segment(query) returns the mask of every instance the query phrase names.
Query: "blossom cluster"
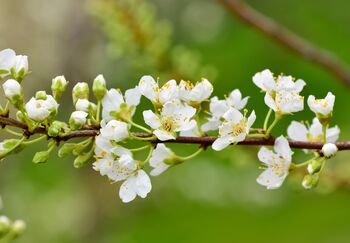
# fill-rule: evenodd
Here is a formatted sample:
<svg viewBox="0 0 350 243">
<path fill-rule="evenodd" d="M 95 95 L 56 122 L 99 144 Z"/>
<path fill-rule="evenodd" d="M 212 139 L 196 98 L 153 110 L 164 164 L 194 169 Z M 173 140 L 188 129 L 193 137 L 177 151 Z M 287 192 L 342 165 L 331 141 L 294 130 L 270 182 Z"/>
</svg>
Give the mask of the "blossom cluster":
<svg viewBox="0 0 350 243">
<path fill-rule="evenodd" d="M 7 79 L 2 86 L 8 103 L 1 111 L 1 117 L 8 117 L 9 111 L 8 104 L 11 104 L 17 109 L 16 118 L 28 128 L 27 134 L 17 139 L 7 139 L 0 143 L 0 157 L 19 151 L 28 145 L 43 139 L 48 139 L 48 149 L 35 154 L 32 162 L 39 163 L 46 162 L 53 149 L 58 146 L 60 141 L 77 131 L 89 131 L 98 129 L 98 134 L 77 143 L 63 143 L 57 155 L 61 157 L 71 154 L 75 156 L 74 166 L 79 168 L 87 164 L 94 158 L 92 168 L 113 182 L 121 182 L 119 196 L 123 202 L 129 202 L 138 197 L 145 198 L 152 189 L 151 179 L 146 170 L 151 166 L 150 176 L 158 176 L 170 168 L 196 156 L 208 146 L 204 143 L 193 153 L 187 156 L 180 156 L 163 143 L 175 141 L 179 136 L 202 138 L 212 135 L 216 137 L 211 146 L 213 150 L 219 151 L 253 137 L 263 140 L 273 138 L 271 133 L 276 124 L 284 117 L 304 109 L 304 98 L 301 93 L 306 83 L 300 79 L 296 80 L 291 76 L 281 74 L 276 76 L 268 69 L 256 73 L 251 80 L 264 94 L 264 102 L 269 108 L 262 128 L 253 127 L 256 120 L 255 110 L 249 112 L 246 108 L 249 98 L 243 96 L 239 89 L 235 89 L 221 99 L 216 96 L 212 97 L 213 87 L 210 81 L 204 78 L 198 82 L 170 80 L 161 85 L 159 81 L 148 75 L 142 77 L 136 86 L 123 92 L 118 89 L 107 89 L 104 75 L 99 75 L 93 80 L 92 89 L 96 102 L 90 101 L 90 88 L 87 82 L 79 82 L 72 88 L 73 110 L 67 123 L 56 120 L 60 98 L 65 91 L 69 83 L 64 76 L 58 76 L 52 80 L 51 94 L 39 90 L 28 102 L 24 101 L 21 81 L 29 74 L 27 57 L 15 54 L 13 50 L 7 49 L 0 52 L 0 74 L 2 79 Z M 307 173 L 302 182 L 303 187 L 308 189 L 316 186 L 320 173 L 328 159 L 335 155 L 338 149 L 335 144 L 341 132 L 337 126 L 330 127 L 335 97 L 330 91 L 324 99 L 317 99 L 311 94 L 306 102 L 315 116 L 311 124 L 306 122 L 292 121 L 287 130 L 287 136 L 281 135 L 275 139 L 273 150 L 261 146 L 257 158 L 262 162 L 264 170 L 257 179 L 258 183 L 271 190 L 281 186 L 289 172 L 300 167 L 307 167 Z M 303 150 L 309 155 L 314 155 L 311 159 L 301 163 L 292 162 L 293 152 L 290 147 L 288 139 L 303 142 L 319 142 L 324 144 L 322 151 Z M 141 111 L 144 124 L 135 123 L 134 116 L 141 100 L 145 98 L 149 101 L 150 108 Z M 131 149 L 128 141 L 137 141 L 146 142 L 146 146 Z M 28 140 L 38 129 L 47 132 L 39 138 Z M 146 159 L 138 159 L 143 150 L 149 150 Z M 271 114 L 275 119 L 270 123 Z M 17 133 L 9 130 L 13 135 Z"/>
</svg>

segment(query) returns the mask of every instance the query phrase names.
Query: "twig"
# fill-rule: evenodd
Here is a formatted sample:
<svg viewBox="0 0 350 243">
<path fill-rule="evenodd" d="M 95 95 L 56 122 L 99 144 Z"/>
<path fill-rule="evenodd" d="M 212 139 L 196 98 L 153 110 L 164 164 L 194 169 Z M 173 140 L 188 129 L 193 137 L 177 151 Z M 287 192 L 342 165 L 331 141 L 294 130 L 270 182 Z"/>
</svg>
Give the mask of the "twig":
<svg viewBox="0 0 350 243">
<path fill-rule="evenodd" d="M 209 146 L 215 141 L 217 137 L 212 136 L 196 137 L 189 137 L 179 136 L 174 140 L 162 141 L 158 140 L 152 141 L 147 141 L 154 143 L 168 143 L 191 144 L 199 144 L 205 147 Z M 31 135 L 38 133 L 41 134 L 47 134 L 45 128 L 41 127 L 35 129 L 33 133 L 29 133 L 27 125 L 14 119 L 8 117 L 0 116 L 0 125 L 5 126 L 10 126 L 19 128 L 23 130 L 24 134 Z M 99 134 L 99 127 L 85 127 L 83 130 L 73 131 L 66 135 L 59 137 L 54 137 L 58 141 L 66 141 L 73 138 L 87 137 L 91 137 L 95 136 Z M 321 142 L 308 142 L 288 140 L 291 148 L 308 149 L 320 150 L 324 144 Z M 270 146 L 274 145 L 275 137 L 270 137 L 269 139 L 259 138 L 249 138 L 237 144 L 240 145 Z M 350 140 L 345 142 L 337 142 L 336 145 L 339 150 L 350 150 Z M 151 135 L 146 133 L 132 133 L 132 135 L 140 138 L 144 138 L 151 137 Z"/>
<path fill-rule="evenodd" d="M 241 0 L 217 0 L 221 3 L 233 14 L 249 25 L 260 31 L 264 34 L 269 37 L 277 43 L 301 56 L 305 59 L 317 64 L 322 67 L 341 81 L 346 85 L 350 87 L 350 73 L 343 63 L 333 54 L 323 49 L 316 47 L 311 43 L 292 32 L 270 18 L 257 11 Z"/>
</svg>

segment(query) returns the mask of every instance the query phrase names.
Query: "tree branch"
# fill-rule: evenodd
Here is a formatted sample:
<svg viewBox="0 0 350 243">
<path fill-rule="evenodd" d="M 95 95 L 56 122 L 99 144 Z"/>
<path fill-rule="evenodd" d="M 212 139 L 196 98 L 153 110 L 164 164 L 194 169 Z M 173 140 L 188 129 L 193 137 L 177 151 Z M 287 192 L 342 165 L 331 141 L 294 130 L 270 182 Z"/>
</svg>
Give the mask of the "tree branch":
<svg viewBox="0 0 350 243">
<path fill-rule="evenodd" d="M 212 136 L 196 137 L 190 137 L 179 136 L 174 140 L 162 141 L 158 140 L 152 141 L 149 142 L 156 143 L 168 143 L 191 144 L 198 144 L 204 147 L 210 146 L 216 139 L 217 137 Z M 47 134 L 47 131 L 42 127 L 36 128 L 31 134 L 29 131 L 27 125 L 16 120 L 8 117 L 0 116 L 0 123 L 3 127 L 10 126 L 18 128 L 23 130 L 24 134 L 28 136 L 38 133 L 39 134 Z M 73 131 L 66 135 L 59 137 L 53 137 L 58 141 L 66 141 L 70 139 L 76 138 L 87 137 L 91 137 L 95 136 L 99 134 L 99 127 L 87 127 L 82 130 Z M 249 138 L 237 144 L 240 145 L 268 146 L 274 146 L 275 137 L 271 137 L 267 139 L 263 138 Z M 289 140 L 289 144 L 291 148 L 321 150 L 323 143 L 321 142 L 311 142 L 297 141 Z M 345 142 L 337 142 L 336 145 L 339 150 L 350 150 L 350 140 Z M 144 133 L 132 133 L 134 136 L 142 138 L 150 137 L 151 135 Z"/>
<path fill-rule="evenodd" d="M 345 85 L 350 86 L 350 72 L 340 60 L 333 54 L 323 49 L 316 47 L 311 43 L 292 32 L 270 18 L 257 11 L 241 0 L 217 0 L 221 3 L 234 15 L 247 24 L 253 27 L 272 39 L 277 43 L 286 48 L 301 56 L 305 59 L 317 64 L 344 83 Z"/>
</svg>

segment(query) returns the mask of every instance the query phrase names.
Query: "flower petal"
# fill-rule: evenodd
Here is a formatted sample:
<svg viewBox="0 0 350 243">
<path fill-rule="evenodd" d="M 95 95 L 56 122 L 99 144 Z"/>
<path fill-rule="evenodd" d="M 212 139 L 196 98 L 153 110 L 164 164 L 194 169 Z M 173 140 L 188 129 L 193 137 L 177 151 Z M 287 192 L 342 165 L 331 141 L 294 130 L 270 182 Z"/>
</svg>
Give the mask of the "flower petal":
<svg viewBox="0 0 350 243">
<path fill-rule="evenodd" d="M 217 151 L 221 151 L 222 150 L 231 144 L 231 137 L 229 136 L 224 136 L 226 137 L 221 137 L 216 139 L 212 145 L 212 148 Z"/>
<path fill-rule="evenodd" d="M 300 141 L 307 141 L 307 135 L 308 131 L 305 125 L 301 123 L 296 121 L 292 121 L 290 125 L 288 126 L 287 133 L 289 138 L 293 140 Z"/>
<path fill-rule="evenodd" d="M 143 116 L 145 123 L 151 127 L 152 129 L 156 129 L 162 126 L 161 123 L 160 118 L 151 110 L 145 110 L 147 111 L 143 111 Z"/>
</svg>

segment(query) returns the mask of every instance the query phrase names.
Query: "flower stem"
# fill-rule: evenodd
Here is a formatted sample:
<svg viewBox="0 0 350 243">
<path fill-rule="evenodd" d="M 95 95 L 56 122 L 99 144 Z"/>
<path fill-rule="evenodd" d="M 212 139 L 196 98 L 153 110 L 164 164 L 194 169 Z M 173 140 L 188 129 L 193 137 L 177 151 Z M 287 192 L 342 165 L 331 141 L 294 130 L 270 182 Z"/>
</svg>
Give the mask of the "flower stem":
<svg viewBox="0 0 350 243">
<path fill-rule="evenodd" d="M 152 154 L 154 150 L 153 146 L 151 147 L 150 148 L 150 149 L 146 159 L 141 163 L 141 167 L 145 166 L 149 161 L 151 158 Z"/>
<path fill-rule="evenodd" d="M 130 137 L 135 140 L 144 141 L 154 141 L 156 140 L 156 136 L 152 135 L 154 136 L 148 137 L 138 137 L 134 135 L 130 134 Z"/>
<path fill-rule="evenodd" d="M 136 123 L 130 120 L 127 120 L 127 122 L 131 124 L 133 126 L 140 129 L 141 130 L 142 130 L 150 134 L 152 134 L 152 131 L 144 127 L 143 126 Z"/>
<path fill-rule="evenodd" d="M 35 139 L 29 141 L 25 141 L 21 144 L 27 145 L 30 145 L 38 142 L 45 139 L 46 137 L 46 135 L 43 135 Z"/>
<path fill-rule="evenodd" d="M 248 134 L 247 137 L 252 138 L 262 138 L 266 137 L 266 134 Z"/>
<path fill-rule="evenodd" d="M 322 129 L 323 127 L 323 141 L 325 145 L 327 142 L 327 133 L 326 135 L 327 131 L 328 125 L 323 125 Z"/>
<path fill-rule="evenodd" d="M 21 137 L 22 135 L 23 137 L 23 134 L 18 132 L 14 131 L 7 127 L 5 127 L 4 130 L 9 133 L 13 135 Z"/>
<path fill-rule="evenodd" d="M 199 154 L 199 153 L 203 151 L 203 148 L 198 149 L 197 151 L 190 155 L 185 157 L 177 156 L 179 159 L 184 160 L 188 160 L 193 158 Z"/>
<path fill-rule="evenodd" d="M 128 149 L 132 152 L 136 152 L 144 150 L 150 147 L 150 145 L 146 145 L 138 148 Z"/>
<path fill-rule="evenodd" d="M 264 122 L 263 129 L 266 131 L 268 124 L 269 119 L 272 113 L 272 109 L 269 109 L 269 110 L 265 118 Z"/>
<path fill-rule="evenodd" d="M 97 103 L 96 119 L 96 120 L 99 124 L 100 120 L 101 112 L 101 107 L 102 105 L 100 99 Z"/>
<path fill-rule="evenodd" d="M 275 116 L 275 118 L 271 125 L 269 126 L 266 132 L 265 137 L 265 138 L 269 138 L 270 136 L 270 134 L 272 130 L 281 118 L 279 117 L 281 116 Z"/>
</svg>

